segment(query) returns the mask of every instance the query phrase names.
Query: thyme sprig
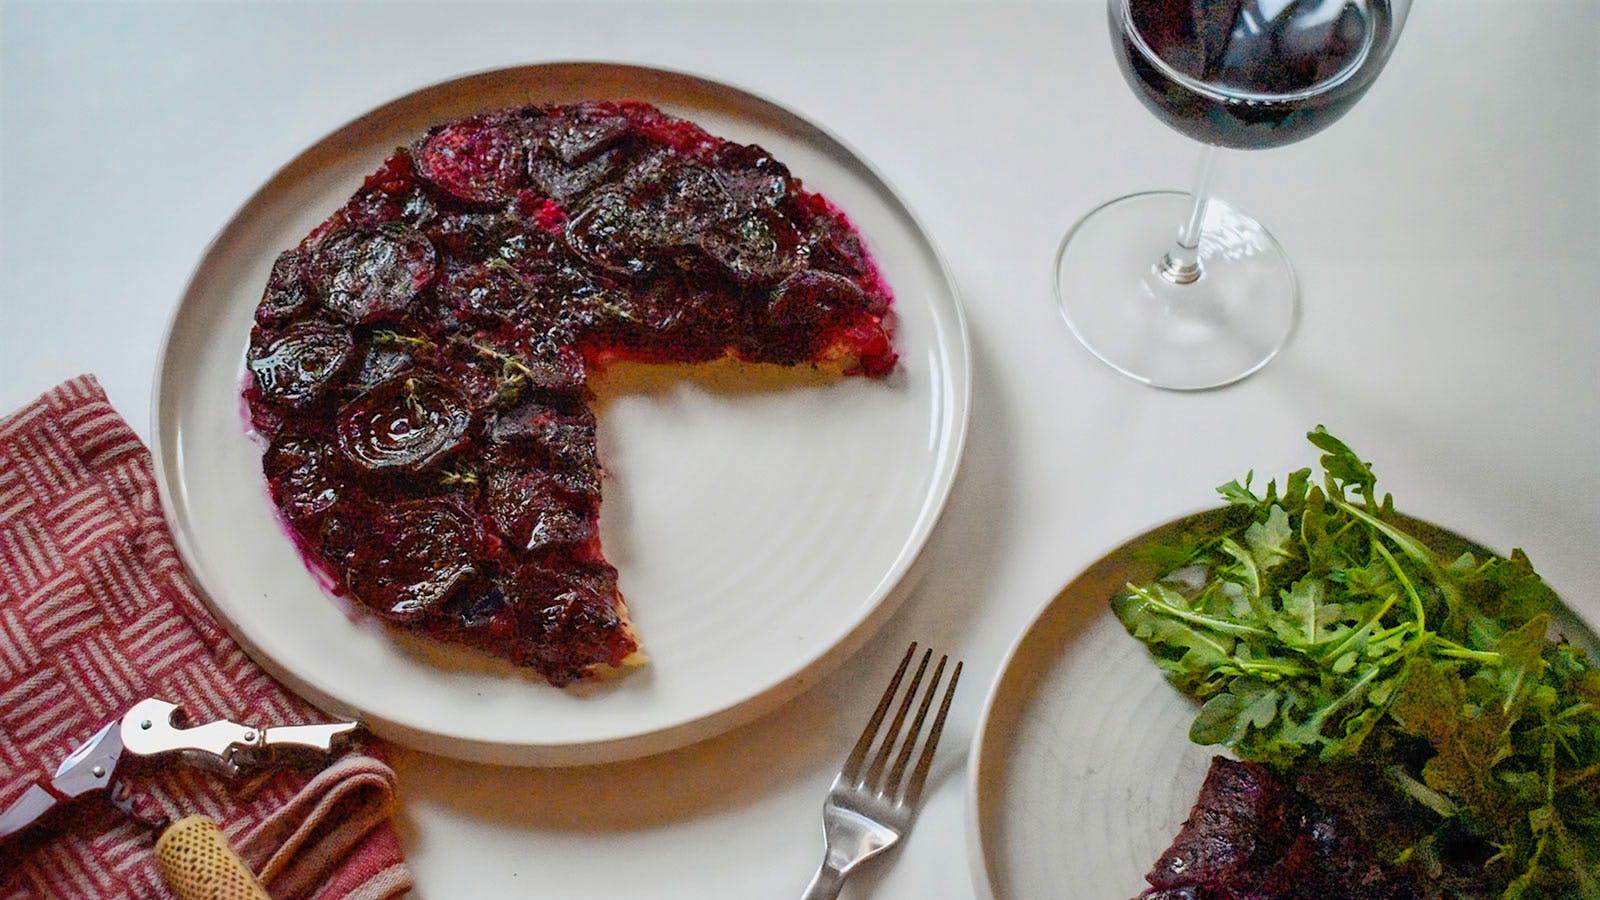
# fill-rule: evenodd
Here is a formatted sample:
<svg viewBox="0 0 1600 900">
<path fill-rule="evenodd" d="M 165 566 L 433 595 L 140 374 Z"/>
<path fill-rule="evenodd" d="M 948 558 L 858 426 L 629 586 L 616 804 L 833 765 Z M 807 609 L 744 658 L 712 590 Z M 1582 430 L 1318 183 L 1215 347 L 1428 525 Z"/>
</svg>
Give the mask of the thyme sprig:
<svg viewBox="0 0 1600 900">
<path fill-rule="evenodd" d="M 434 344 L 428 337 L 402 334 L 393 330 L 379 329 L 374 332 L 372 337 L 374 343 L 388 345 L 400 345 L 424 351 L 434 349 Z"/>
<path fill-rule="evenodd" d="M 464 465 L 457 465 L 443 470 L 440 481 L 444 486 L 473 486 L 479 484 L 479 477 L 476 471 Z"/>
</svg>

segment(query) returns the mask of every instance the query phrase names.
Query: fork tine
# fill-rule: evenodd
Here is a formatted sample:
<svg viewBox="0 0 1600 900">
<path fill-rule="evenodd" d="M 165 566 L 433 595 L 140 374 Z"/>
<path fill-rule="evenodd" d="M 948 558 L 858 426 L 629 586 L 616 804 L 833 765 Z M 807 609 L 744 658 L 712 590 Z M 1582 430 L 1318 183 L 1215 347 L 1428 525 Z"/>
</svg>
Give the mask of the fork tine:
<svg viewBox="0 0 1600 900">
<path fill-rule="evenodd" d="M 934 697 L 938 690 L 948 659 L 947 654 L 941 656 L 919 706 L 915 717 L 906 734 L 883 789 L 884 794 L 892 797 L 896 796 L 903 776 L 922 729 Z"/>
<path fill-rule="evenodd" d="M 889 706 L 892 701 L 917 647 L 914 641 L 908 648 L 878 705 L 861 735 L 841 769 L 841 777 L 853 781 L 857 779 L 859 768 L 870 748 Z"/>
<path fill-rule="evenodd" d="M 905 802 L 914 805 L 918 802 L 929 772 L 936 747 L 939 741 L 963 666 L 959 659 L 951 673 L 951 678 L 941 701 L 940 706 L 906 791 Z"/>
<path fill-rule="evenodd" d="M 878 783 L 896 742 L 902 733 L 902 728 L 908 711 L 917 694 L 931 657 L 931 648 L 923 653 L 917 669 L 910 683 L 891 723 L 884 735 L 877 754 L 863 779 L 865 785 L 872 786 Z M 915 732 L 910 736 L 914 740 Z"/>
</svg>

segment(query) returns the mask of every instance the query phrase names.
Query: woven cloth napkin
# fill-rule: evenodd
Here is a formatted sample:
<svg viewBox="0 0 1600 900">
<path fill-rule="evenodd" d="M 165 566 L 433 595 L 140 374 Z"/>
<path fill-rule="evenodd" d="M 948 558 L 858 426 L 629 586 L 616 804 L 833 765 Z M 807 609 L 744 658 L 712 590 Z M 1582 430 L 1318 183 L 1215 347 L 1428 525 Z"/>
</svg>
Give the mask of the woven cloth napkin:
<svg viewBox="0 0 1600 900">
<path fill-rule="evenodd" d="M 148 453 L 90 375 L 64 383 L 0 422 L 0 809 L 16 799 L 35 778 L 48 777 L 67 754 L 138 700 L 153 695 L 182 706 L 195 724 L 221 718 L 261 725 L 312 723 L 328 719 L 259 670 L 209 614 L 185 572 L 162 516 Z M 312 762 L 309 768 L 271 767 L 251 777 L 228 779 L 180 762 L 131 759 L 120 770 L 145 818 L 204 814 L 214 819 L 276 900 L 378 900 L 403 894 L 412 884 L 390 816 L 395 775 L 381 760 L 381 748 L 369 742 L 362 752 Z M 82 798 L 52 811 L 43 822 L 0 845 L 0 898 L 170 898 L 154 859 L 152 829 L 96 798 Z"/>
</svg>

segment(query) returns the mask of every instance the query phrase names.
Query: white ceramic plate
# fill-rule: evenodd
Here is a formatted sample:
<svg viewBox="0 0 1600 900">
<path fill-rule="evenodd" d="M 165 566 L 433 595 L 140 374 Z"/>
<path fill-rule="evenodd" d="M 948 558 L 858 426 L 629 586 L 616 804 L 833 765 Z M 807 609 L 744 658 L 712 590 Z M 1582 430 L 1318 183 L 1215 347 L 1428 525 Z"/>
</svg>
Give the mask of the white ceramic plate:
<svg viewBox="0 0 1600 900">
<path fill-rule="evenodd" d="M 675 748 L 753 719 L 803 690 L 860 644 L 897 604 L 905 577 L 945 504 L 963 446 L 969 397 L 968 340 L 954 287 L 934 246 L 890 187 L 851 149 L 792 112 L 740 90 L 684 74 L 611 64 L 560 63 L 491 71 L 423 89 L 363 115 L 302 153 L 248 200 L 203 257 L 173 318 L 157 377 L 153 439 L 162 498 L 180 549 L 218 617 L 261 665 L 331 714 L 360 716 L 378 734 L 432 752 L 491 763 L 558 765 L 611 761 Z M 338 207 L 387 154 L 437 122 L 501 106 L 623 97 L 649 101 L 729 139 L 765 146 L 808 186 L 835 201 L 859 228 L 896 296 L 901 367 L 886 382 L 855 378 L 824 384 L 763 378 L 656 382 L 602 390 L 601 453 L 607 472 L 601 516 L 602 537 L 651 663 L 601 687 L 558 690 L 515 670 L 394 636 L 368 619 L 349 616 L 318 587 L 275 519 L 260 473 L 260 448 L 246 435 L 238 393 L 252 314 L 273 259 Z"/>
<path fill-rule="evenodd" d="M 1184 517 L 1133 538 L 1091 565 L 1043 608 L 1009 652 L 986 702 L 969 761 L 968 831 L 978 892 L 992 898 L 1072 897 L 1087 900 L 1127 900 L 1148 887 L 1143 877 L 1176 835 L 1192 806 L 1217 748 L 1192 745 L 1186 736 L 1196 708 L 1165 681 L 1142 644 L 1130 637 L 1108 607 L 1111 596 L 1129 582 L 1140 583 L 1158 574 L 1132 560 L 1136 549 L 1184 530 L 1216 521 L 1218 510 Z M 1475 545 L 1456 534 L 1413 519 L 1406 520 L 1413 533 L 1451 554 Z M 1573 642 L 1596 654 L 1596 637 L 1578 618 L 1558 617 L 1557 627 Z"/>
</svg>

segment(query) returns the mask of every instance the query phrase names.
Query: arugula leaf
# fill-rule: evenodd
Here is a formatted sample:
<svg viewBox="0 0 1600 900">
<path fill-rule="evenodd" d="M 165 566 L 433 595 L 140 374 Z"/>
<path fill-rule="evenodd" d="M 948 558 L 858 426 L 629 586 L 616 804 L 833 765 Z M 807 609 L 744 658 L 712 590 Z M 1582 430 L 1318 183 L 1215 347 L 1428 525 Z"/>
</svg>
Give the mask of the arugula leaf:
<svg viewBox="0 0 1600 900">
<path fill-rule="evenodd" d="M 1481 704 L 1482 696 L 1469 698 L 1468 683 L 1460 678 L 1457 665 L 1422 658 L 1414 661 L 1389 710 L 1402 732 L 1425 738 L 1436 753 L 1422 768 L 1423 782 L 1429 787 L 1464 804 L 1475 820 L 1498 819 L 1504 813 L 1495 804 L 1496 791 L 1493 769 L 1512 754 L 1511 726 L 1514 720 L 1495 703 Z M 1468 825 L 1504 830 L 1503 821 L 1472 821 Z"/>
<path fill-rule="evenodd" d="M 1343 488 L 1354 488 L 1358 490 L 1369 506 L 1375 506 L 1374 494 L 1376 477 L 1369 465 L 1342 441 L 1330 434 L 1321 424 L 1306 436 L 1312 444 L 1325 452 L 1319 461 L 1327 477 L 1328 493 L 1342 499 L 1345 495 Z"/>
</svg>

